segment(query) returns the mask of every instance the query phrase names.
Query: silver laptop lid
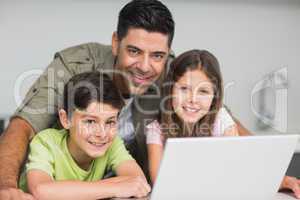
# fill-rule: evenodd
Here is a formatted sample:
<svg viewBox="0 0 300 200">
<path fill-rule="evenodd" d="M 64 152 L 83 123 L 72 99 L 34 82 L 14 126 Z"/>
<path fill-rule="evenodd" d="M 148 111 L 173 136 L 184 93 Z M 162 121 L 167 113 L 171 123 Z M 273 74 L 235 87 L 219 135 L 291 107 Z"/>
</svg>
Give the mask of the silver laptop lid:
<svg viewBox="0 0 300 200">
<path fill-rule="evenodd" d="M 265 200 L 274 198 L 294 152 L 299 136 L 297 135 L 278 135 L 276 136 L 263 136 L 204 138 L 176 138 L 168 140 L 165 149 L 164 157 L 162 161 L 159 173 L 151 195 L 151 200 L 182 199 L 190 199 L 219 200 L 223 199 L 238 200 Z"/>
</svg>

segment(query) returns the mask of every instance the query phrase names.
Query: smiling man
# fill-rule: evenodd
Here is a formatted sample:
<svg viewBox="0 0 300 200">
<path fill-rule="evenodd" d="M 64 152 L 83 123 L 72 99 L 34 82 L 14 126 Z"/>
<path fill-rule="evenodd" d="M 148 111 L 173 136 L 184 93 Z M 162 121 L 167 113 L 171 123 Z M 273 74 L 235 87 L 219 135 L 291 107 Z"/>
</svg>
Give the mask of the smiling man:
<svg viewBox="0 0 300 200">
<path fill-rule="evenodd" d="M 140 28 L 134 29 L 129 29 L 126 36 L 123 40 L 118 39 L 120 34 L 116 33 L 113 34 L 112 43 L 112 50 L 113 54 L 117 57 L 115 68 L 118 72 L 114 77 L 120 90 L 124 93 L 139 94 L 143 94 L 149 87 L 152 84 L 157 80 L 165 69 L 165 65 L 169 54 L 171 42 L 168 35 L 158 32 L 148 32 L 147 30 Z"/>
<path fill-rule="evenodd" d="M 79 73 L 91 71 L 101 71 L 108 74 L 115 82 L 126 103 L 119 116 L 119 134 L 123 139 L 127 148 L 142 168 L 146 175 L 148 175 L 148 163 L 144 129 L 147 122 L 157 113 L 160 97 L 158 91 L 161 82 L 164 78 L 170 62 L 173 57 L 170 50 L 174 33 L 174 21 L 168 8 L 158 0 L 133 0 L 124 6 L 119 13 L 117 31 L 112 34 L 112 47 L 96 43 L 90 43 L 72 47 L 56 53 L 53 61 L 35 83 L 28 92 L 22 104 L 12 117 L 8 127 L 2 135 L 0 146 L 0 200 L 15 199 L 33 199 L 33 197 L 17 189 L 17 183 L 19 172 L 26 155 L 28 143 L 37 132 L 55 125 L 57 121 L 57 113 L 62 103 L 63 85 L 73 76 Z M 247 130 L 236 121 L 240 135 L 250 134 Z M 293 188 L 297 188 L 300 197 L 300 190 L 297 184 L 293 184 Z"/>
</svg>

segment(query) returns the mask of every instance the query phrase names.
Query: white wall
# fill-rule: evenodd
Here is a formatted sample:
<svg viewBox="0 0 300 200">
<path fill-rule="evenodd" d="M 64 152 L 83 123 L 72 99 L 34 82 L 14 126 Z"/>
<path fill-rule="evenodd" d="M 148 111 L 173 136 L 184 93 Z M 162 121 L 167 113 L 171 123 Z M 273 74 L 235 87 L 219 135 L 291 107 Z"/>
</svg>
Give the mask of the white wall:
<svg viewBox="0 0 300 200">
<path fill-rule="evenodd" d="M 285 68 L 287 72 L 288 84 L 287 90 L 277 90 L 277 94 L 283 95 L 287 91 L 287 98 L 281 104 L 277 103 L 279 115 L 276 116 L 278 128 L 287 126 L 286 132 L 300 133 L 299 119 L 300 111 L 298 104 L 300 100 L 300 87 L 298 83 L 299 79 L 300 55 L 300 0 L 265 0 L 259 1 L 231 0 L 223 1 L 219 0 L 187 1 L 171 0 L 165 2 L 173 13 L 176 23 L 176 31 L 173 48 L 177 54 L 192 48 L 206 49 L 214 53 L 218 58 L 222 66 L 223 75 L 226 84 L 233 83 L 226 91 L 226 103 L 231 109 L 237 118 L 251 130 L 256 131 L 260 128 L 257 124 L 258 119 L 251 108 L 250 99 L 254 86 L 272 72 Z M 0 87 L 1 93 L 0 114 L 11 114 L 16 106 L 14 95 L 15 82 L 22 73 L 34 69 L 42 70 L 49 64 L 55 52 L 66 47 L 90 41 L 95 41 L 110 44 L 111 32 L 115 30 L 118 11 L 127 1 L 98 1 L 94 0 L 52 1 L 46 2 L 30 0 L 24 1 L 17 1 L 1 0 L 0 5 L 0 62 L 1 72 Z M 273 90 L 268 89 L 266 93 L 266 106 L 269 111 L 274 112 L 276 103 Z M 25 81 L 22 88 L 22 95 L 36 77 L 32 75 L 31 79 Z M 260 95 L 255 95 L 255 103 L 261 101 Z M 288 114 L 284 116 L 285 109 Z M 271 131 L 268 129 L 259 131 Z"/>
</svg>

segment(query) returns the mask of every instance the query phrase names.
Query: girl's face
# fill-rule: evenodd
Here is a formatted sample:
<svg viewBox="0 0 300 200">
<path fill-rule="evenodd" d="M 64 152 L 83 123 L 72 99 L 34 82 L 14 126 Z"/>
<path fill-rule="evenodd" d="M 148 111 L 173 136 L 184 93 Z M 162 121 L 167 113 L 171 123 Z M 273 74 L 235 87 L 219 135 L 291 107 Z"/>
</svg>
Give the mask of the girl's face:
<svg viewBox="0 0 300 200">
<path fill-rule="evenodd" d="M 186 123 L 195 123 L 201 119 L 201 118 L 207 114 L 210 109 L 211 105 L 214 95 L 214 86 L 213 84 L 203 71 L 199 68 L 200 69 L 190 70 L 184 73 L 184 75 L 178 79 L 178 81 L 174 84 L 172 92 L 173 98 L 172 103 L 173 109 L 179 118 Z"/>
<path fill-rule="evenodd" d="M 112 107 L 111 105 L 97 102 L 93 102 L 83 111 L 75 110 L 72 115 L 71 122 L 69 144 L 69 149 L 73 157 L 77 157 L 78 160 L 86 160 L 83 158 L 93 159 L 101 156 L 105 154 L 108 149 L 111 145 L 114 138 L 117 132 L 117 118 L 119 109 Z"/>
</svg>

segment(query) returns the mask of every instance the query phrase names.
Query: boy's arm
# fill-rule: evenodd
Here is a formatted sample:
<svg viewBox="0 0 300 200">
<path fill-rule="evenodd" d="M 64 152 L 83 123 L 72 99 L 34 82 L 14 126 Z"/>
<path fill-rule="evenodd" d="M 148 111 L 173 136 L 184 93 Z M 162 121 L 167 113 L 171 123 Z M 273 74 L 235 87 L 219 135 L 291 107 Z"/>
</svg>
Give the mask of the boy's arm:
<svg viewBox="0 0 300 200">
<path fill-rule="evenodd" d="M 27 178 L 28 188 L 29 192 L 37 199 L 50 200 L 63 200 L 68 199 L 85 200 L 96 199 L 109 198 L 114 197 L 113 189 L 111 181 L 108 180 L 90 182 L 78 181 L 54 181 L 47 173 L 40 170 L 29 170 L 27 174 Z"/>
<path fill-rule="evenodd" d="M 113 188 L 115 188 L 115 192 L 118 192 L 114 195 L 121 198 L 124 197 L 132 197 L 130 196 L 139 197 L 145 197 L 151 190 L 150 186 L 147 182 L 147 180 L 142 170 L 135 160 L 130 160 L 122 162 L 118 167 L 117 165 L 116 171 L 117 177 L 113 178 L 112 180 L 112 184 L 114 184 Z"/>
<path fill-rule="evenodd" d="M 139 166 L 136 162 L 135 160 L 128 160 L 123 162 L 117 166 L 116 171 L 117 176 L 127 176 L 140 177 L 146 180 L 146 178 L 143 172 Z"/>
<path fill-rule="evenodd" d="M 47 173 L 40 170 L 36 170 L 32 169 L 27 172 L 27 178 L 28 188 L 30 192 L 36 199 L 51 200 L 60 200 L 71 199 L 84 200 L 97 199 L 117 197 L 122 197 L 126 198 L 134 196 L 135 197 L 142 197 L 147 195 L 150 191 L 150 187 L 147 183 L 142 171 L 135 161 L 131 160 L 129 161 L 125 161 L 118 166 L 116 172 L 118 177 L 91 182 L 77 181 L 54 181 Z"/>
<path fill-rule="evenodd" d="M 46 173 L 40 170 L 29 170 L 27 176 L 28 188 L 30 192 L 36 199 L 51 200 L 62 200 L 69 199 L 84 200 L 97 199 L 117 197 L 123 198 L 136 197 L 142 197 L 147 195 L 150 191 L 150 187 L 146 183 L 144 179 L 139 176 L 123 176 L 106 179 L 99 181 L 90 182 L 78 181 L 53 181 L 51 177 Z"/>
<path fill-rule="evenodd" d="M 8 199 L 17 200 L 25 200 L 34 199 L 31 195 L 23 193 L 21 190 L 17 189 L 17 184 L 20 167 L 23 162 L 25 158 L 28 145 L 29 141 L 35 133 L 29 123 L 24 120 L 20 118 L 13 118 L 10 122 L 7 129 L 3 134 L 0 139 L 0 200 Z"/>
<path fill-rule="evenodd" d="M 146 178 L 142 170 L 135 160 L 131 156 L 126 149 L 123 142 L 121 138 L 117 136 L 114 140 L 109 153 L 109 162 L 108 160 L 109 165 L 108 167 L 116 172 L 117 177 L 110 179 L 112 185 L 111 185 L 115 193 L 114 197 L 132 197 L 130 196 L 139 197 L 143 197 L 147 195 L 150 191 L 150 187 L 147 182 Z"/>
</svg>

